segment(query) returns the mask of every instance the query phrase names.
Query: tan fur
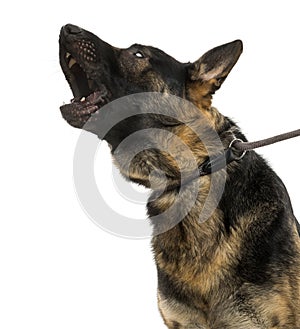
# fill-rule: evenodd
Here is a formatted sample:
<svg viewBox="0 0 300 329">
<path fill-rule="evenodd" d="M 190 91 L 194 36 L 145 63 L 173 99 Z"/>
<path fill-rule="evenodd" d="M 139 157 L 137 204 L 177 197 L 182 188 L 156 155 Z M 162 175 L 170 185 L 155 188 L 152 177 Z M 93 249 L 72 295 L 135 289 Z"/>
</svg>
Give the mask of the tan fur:
<svg viewBox="0 0 300 329">
<path fill-rule="evenodd" d="M 253 307 L 259 311 L 267 319 L 263 324 L 250 321 L 248 317 L 244 317 L 235 311 L 230 299 L 230 291 L 235 282 L 230 283 L 231 270 L 239 256 L 240 245 L 247 231 L 247 224 L 250 219 L 241 220 L 242 225 L 233 232 L 228 239 L 224 238 L 218 240 L 215 233 L 218 225 L 222 219 L 222 214 L 216 213 L 207 222 L 200 224 L 187 217 L 190 235 L 185 239 L 191 243 L 187 244 L 180 240 L 180 234 L 176 232 L 176 227 L 165 233 L 166 236 L 157 238 L 168 242 L 168 248 L 174 248 L 180 246 L 181 257 L 179 262 L 170 263 L 165 261 L 162 253 L 157 254 L 156 261 L 159 267 L 176 281 L 180 282 L 201 298 L 193 300 L 193 304 L 198 307 L 197 310 L 191 309 L 186 305 L 170 300 L 164 300 L 160 295 L 159 300 L 159 308 L 167 326 L 171 329 L 174 322 L 180 323 L 180 328 L 200 328 L 195 325 L 201 323 L 205 329 L 222 327 L 217 326 L 210 327 L 209 323 L 216 323 L 220 320 L 231 324 L 230 328 L 239 328 L 239 321 L 243 322 L 243 328 L 284 328 L 295 329 L 300 328 L 300 322 L 293 326 L 295 320 L 291 313 L 291 309 L 296 314 L 300 312 L 299 295 L 300 277 L 296 283 L 289 282 L 289 278 L 282 278 L 280 283 L 267 293 L 264 287 L 242 286 L 240 290 L 245 291 L 253 298 Z M 214 305 L 217 310 L 220 303 L 222 303 L 222 308 L 219 315 L 211 315 Z M 190 248 L 191 246 L 198 245 L 202 238 L 203 242 L 201 250 Z M 228 281 L 228 287 L 221 286 L 219 282 L 224 282 Z M 207 305 L 202 300 L 210 301 Z M 299 265 L 296 270 L 300 271 Z M 231 311 L 227 312 L 226 308 Z"/>
<path fill-rule="evenodd" d="M 212 99 L 211 90 L 211 84 L 207 82 L 202 82 L 197 80 L 197 81 L 190 82 L 187 88 L 187 98 L 200 109 L 209 110 L 211 106 Z"/>
</svg>

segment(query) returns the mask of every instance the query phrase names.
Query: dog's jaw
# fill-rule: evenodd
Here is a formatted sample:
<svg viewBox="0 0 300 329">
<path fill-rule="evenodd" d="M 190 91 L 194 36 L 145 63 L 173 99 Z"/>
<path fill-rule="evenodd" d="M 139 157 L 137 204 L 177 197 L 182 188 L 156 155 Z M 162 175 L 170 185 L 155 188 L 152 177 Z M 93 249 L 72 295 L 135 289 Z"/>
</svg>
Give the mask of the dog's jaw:
<svg viewBox="0 0 300 329">
<path fill-rule="evenodd" d="M 69 104 L 65 104 L 60 107 L 61 112 L 63 117 L 68 123 L 74 127 L 78 128 L 82 128 L 86 124 L 88 120 L 92 120 L 91 115 L 100 109 L 103 105 L 107 103 L 107 98 L 108 93 L 106 87 L 102 84 L 102 90 L 95 91 L 86 97 L 82 97 L 81 99 L 75 98 Z M 94 120 L 97 120 L 96 116 Z"/>
<path fill-rule="evenodd" d="M 95 76 L 94 72 L 98 72 L 95 69 L 99 60 L 97 54 L 96 42 L 97 37 L 92 34 L 85 31 L 76 26 L 68 24 L 62 27 L 59 40 L 60 48 L 59 53 L 60 65 L 72 91 L 74 97 L 69 104 L 63 104 L 60 108 L 63 117 L 71 126 L 78 128 L 82 128 L 86 122 L 90 119 L 92 113 L 96 112 L 104 105 L 109 102 L 111 98 L 111 94 L 105 82 L 101 81 L 101 77 Z"/>
</svg>

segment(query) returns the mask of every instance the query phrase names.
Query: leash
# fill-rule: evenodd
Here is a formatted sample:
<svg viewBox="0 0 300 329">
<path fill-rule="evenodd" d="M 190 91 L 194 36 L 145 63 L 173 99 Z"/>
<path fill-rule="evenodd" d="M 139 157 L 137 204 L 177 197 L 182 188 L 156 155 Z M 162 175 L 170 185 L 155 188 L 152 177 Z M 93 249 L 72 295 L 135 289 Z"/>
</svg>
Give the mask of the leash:
<svg viewBox="0 0 300 329">
<path fill-rule="evenodd" d="M 201 164 L 198 168 L 199 173 L 197 174 L 200 176 L 204 176 L 220 170 L 232 162 L 241 160 L 245 155 L 247 151 L 266 146 L 282 141 L 286 140 L 300 136 L 300 129 L 289 132 L 265 139 L 257 141 L 251 142 L 245 142 L 242 140 L 235 137 L 231 142 L 226 150 L 225 150 L 223 155 L 219 155 L 215 156 L 209 158 Z M 234 151 L 235 150 L 243 153 L 240 155 L 236 155 Z"/>
<path fill-rule="evenodd" d="M 254 149 L 270 145 L 279 142 L 300 136 L 300 129 L 289 132 L 265 139 L 253 142 L 245 142 L 239 139 L 234 139 L 230 146 L 230 147 L 234 147 L 236 150 L 243 151 L 253 150 Z"/>
</svg>

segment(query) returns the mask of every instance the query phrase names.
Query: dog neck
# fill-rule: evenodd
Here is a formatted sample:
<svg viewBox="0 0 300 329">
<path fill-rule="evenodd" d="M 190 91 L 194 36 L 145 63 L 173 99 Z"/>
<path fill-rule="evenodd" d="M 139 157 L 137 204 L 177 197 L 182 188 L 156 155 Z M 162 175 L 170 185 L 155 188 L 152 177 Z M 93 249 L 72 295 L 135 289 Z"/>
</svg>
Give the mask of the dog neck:
<svg viewBox="0 0 300 329">
<path fill-rule="evenodd" d="M 231 131 L 219 135 L 226 135 L 228 140 L 224 140 L 224 144 L 228 146 L 224 151 L 213 156 L 206 158 L 192 174 L 183 176 L 178 178 L 168 178 L 159 185 L 159 178 L 156 179 L 156 185 L 147 203 L 148 212 L 153 228 L 154 236 L 168 231 L 173 228 L 178 224 L 184 222 L 190 222 L 195 220 L 198 224 L 206 221 L 212 216 L 217 206 L 227 179 L 227 172 L 232 170 L 237 166 L 235 162 L 240 161 L 240 155 L 231 146 L 231 141 L 237 138 L 235 134 Z M 229 140 L 228 136 L 231 136 Z"/>
<path fill-rule="evenodd" d="M 167 185 L 165 189 L 160 189 L 161 192 L 174 190 L 175 189 L 179 190 L 180 188 L 189 184 L 193 181 L 203 176 L 210 175 L 218 171 L 226 168 L 230 164 L 235 161 L 238 161 L 242 159 L 246 152 L 244 152 L 239 156 L 232 146 L 230 146 L 223 152 L 217 155 L 211 157 L 207 157 L 207 159 L 199 166 L 195 172 L 187 176 L 187 177 L 176 180 L 171 180 Z M 234 136 L 234 138 L 231 143 L 236 140 L 240 140 Z"/>
</svg>

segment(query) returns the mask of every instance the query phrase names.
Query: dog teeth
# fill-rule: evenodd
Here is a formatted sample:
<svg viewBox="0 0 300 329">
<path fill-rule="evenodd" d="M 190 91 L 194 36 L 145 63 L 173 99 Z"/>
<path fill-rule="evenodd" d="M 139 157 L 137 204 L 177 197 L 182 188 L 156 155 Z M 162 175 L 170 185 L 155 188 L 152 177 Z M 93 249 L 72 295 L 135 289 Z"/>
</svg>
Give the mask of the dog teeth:
<svg viewBox="0 0 300 329">
<path fill-rule="evenodd" d="M 67 52 L 65 57 L 67 58 L 65 59 L 70 59 L 68 58 L 72 55 L 71 54 Z"/>
<path fill-rule="evenodd" d="M 68 64 L 69 69 L 71 69 L 73 65 L 77 63 L 75 59 L 73 58 L 71 58 Z"/>
<path fill-rule="evenodd" d="M 83 102 L 86 100 L 85 96 L 84 98 L 83 96 L 80 101 Z"/>
</svg>

